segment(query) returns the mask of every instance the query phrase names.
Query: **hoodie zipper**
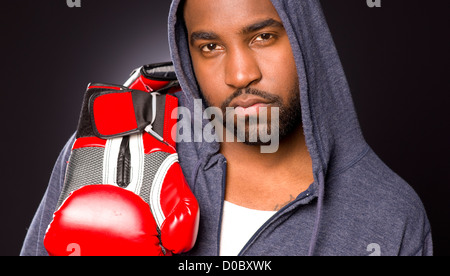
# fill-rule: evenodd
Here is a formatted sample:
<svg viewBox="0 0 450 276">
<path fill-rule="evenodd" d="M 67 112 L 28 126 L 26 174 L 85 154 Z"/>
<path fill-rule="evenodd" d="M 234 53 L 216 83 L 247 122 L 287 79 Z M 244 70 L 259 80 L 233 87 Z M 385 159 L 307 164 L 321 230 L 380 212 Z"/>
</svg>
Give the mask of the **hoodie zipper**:
<svg viewBox="0 0 450 276">
<path fill-rule="evenodd" d="M 223 211 L 225 198 L 226 178 L 227 166 L 227 161 L 225 160 L 222 165 L 222 173 L 223 171 L 222 178 L 222 186 L 221 203 L 219 217 L 218 229 L 217 240 L 217 256 L 220 256 L 220 252 L 221 232 L 223 215 Z"/>
<path fill-rule="evenodd" d="M 267 226 L 277 219 L 282 213 L 286 209 L 290 207 L 292 205 L 297 202 L 297 200 L 293 200 L 295 201 L 291 202 L 285 206 L 276 213 L 265 222 L 253 235 L 244 246 L 239 253 L 238 256 L 243 256 L 244 253 L 264 230 L 265 230 L 266 226 Z"/>
<path fill-rule="evenodd" d="M 269 225 L 275 221 L 284 214 L 285 210 L 286 210 L 300 201 L 305 199 L 309 197 L 314 193 L 308 189 L 305 192 L 301 194 L 302 196 L 299 195 L 295 200 L 286 205 L 282 208 L 265 222 L 253 235 L 249 240 L 244 246 L 239 253 L 238 256 L 242 256 L 245 252 L 253 243 L 258 237 L 267 227 Z"/>
</svg>

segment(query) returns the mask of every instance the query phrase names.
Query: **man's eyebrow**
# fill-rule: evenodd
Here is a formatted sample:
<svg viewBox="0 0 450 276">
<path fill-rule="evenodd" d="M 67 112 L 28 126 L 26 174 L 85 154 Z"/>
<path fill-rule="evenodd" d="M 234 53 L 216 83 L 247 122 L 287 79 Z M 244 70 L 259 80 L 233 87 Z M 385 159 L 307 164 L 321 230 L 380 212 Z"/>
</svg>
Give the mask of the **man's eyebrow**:
<svg viewBox="0 0 450 276">
<path fill-rule="evenodd" d="M 196 31 L 198 32 L 193 32 L 190 36 L 190 44 L 193 45 L 194 45 L 195 41 L 200 40 L 217 40 L 219 37 L 216 33 L 212 32 L 200 31 Z"/>
<path fill-rule="evenodd" d="M 284 28 L 283 24 L 275 19 L 274 19 L 271 18 L 260 21 L 259 21 L 243 28 L 242 32 L 243 34 L 247 34 L 251 33 L 256 32 L 267 27 Z"/>
</svg>

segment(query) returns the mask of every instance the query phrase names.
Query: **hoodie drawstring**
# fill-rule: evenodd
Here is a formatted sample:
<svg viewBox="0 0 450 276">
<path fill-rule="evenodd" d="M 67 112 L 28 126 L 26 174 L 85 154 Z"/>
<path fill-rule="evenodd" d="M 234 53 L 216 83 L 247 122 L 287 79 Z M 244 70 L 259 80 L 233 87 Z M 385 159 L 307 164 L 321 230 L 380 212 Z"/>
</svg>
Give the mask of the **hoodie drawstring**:
<svg viewBox="0 0 450 276">
<path fill-rule="evenodd" d="M 312 236 L 310 242 L 308 256 L 313 256 L 316 246 L 318 238 L 319 232 L 320 223 L 322 214 L 324 195 L 324 188 L 325 183 L 324 182 L 323 173 L 319 173 L 318 178 L 318 201 L 317 205 L 316 218 L 313 229 Z"/>
<path fill-rule="evenodd" d="M 195 186 L 197 179 L 199 171 L 200 168 L 202 163 L 201 161 L 202 160 L 198 161 L 194 170 L 194 174 L 193 175 L 191 184 L 192 188 L 192 192 L 193 191 L 195 190 Z"/>
</svg>

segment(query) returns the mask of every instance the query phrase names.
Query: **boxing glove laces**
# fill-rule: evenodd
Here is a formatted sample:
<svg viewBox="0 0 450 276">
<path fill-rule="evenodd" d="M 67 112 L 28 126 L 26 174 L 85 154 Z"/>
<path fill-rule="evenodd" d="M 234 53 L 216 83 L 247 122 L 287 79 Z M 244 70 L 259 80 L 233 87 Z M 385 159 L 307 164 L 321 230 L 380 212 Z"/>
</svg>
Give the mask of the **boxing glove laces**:
<svg viewBox="0 0 450 276">
<path fill-rule="evenodd" d="M 176 130 L 176 117 L 172 118 L 172 113 L 178 106 L 178 100 L 172 93 L 180 90 L 171 62 L 143 66 L 133 72 L 130 78 L 123 86 L 98 83 L 89 84 L 84 99 L 75 140 L 68 163 L 64 183 L 55 213 L 44 238 L 44 245 L 49 255 L 55 256 L 76 255 L 97 256 L 137 255 L 158 256 L 177 254 L 189 251 L 194 246 L 197 235 L 199 222 L 199 209 L 198 204 L 185 179 L 178 161 L 176 145 L 172 131 Z"/>
</svg>

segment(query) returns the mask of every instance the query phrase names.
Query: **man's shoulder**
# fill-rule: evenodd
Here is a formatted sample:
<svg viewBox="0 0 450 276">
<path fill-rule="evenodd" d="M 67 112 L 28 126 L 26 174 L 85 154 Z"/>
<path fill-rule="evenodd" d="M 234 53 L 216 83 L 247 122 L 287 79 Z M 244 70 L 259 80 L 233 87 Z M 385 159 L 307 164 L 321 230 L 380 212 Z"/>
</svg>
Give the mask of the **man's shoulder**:
<svg viewBox="0 0 450 276">
<path fill-rule="evenodd" d="M 424 206 L 416 191 L 403 179 L 382 162 L 373 152 L 369 152 L 366 156 L 353 166 L 344 172 L 329 179 L 326 197 L 333 217 L 342 218 L 339 222 L 340 227 L 346 227 L 344 232 L 355 232 L 354 239 L 364 243 L 369 242 L 379 244 L 387 255 L 404 255 L 431 254 L 431 245 L 429 244 L 430 226 Z"/>
<path fill-rule="evenodd" d="M 373 151 L 369 151 L 367 155 L 352 167 L 340 175 L 335 176 L 331 182 L 336 184 L 329 184 L 332 186 L 336 185 L 335 189 L 345 191 L 348 200 L 361 208 L 368 208 L 374 211 L 374 214 L 382 214 L 386 217 L 392 216 L 398 218 L 405 218 L 415 216 L 425 216 L 425 210 L 420 198 L 412 186 L 392 170 L 382 161 L 378 157 Z"/>
</svg>

